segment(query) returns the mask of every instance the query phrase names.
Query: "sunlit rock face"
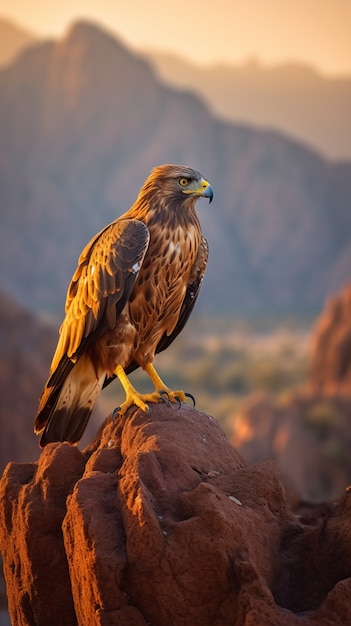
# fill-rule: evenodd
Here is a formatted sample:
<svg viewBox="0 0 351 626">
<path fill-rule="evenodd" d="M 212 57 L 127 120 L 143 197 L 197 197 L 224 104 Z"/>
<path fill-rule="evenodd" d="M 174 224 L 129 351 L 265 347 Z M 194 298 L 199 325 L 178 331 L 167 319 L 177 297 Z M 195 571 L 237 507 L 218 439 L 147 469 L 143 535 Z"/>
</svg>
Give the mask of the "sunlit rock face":
<svg viewBox="0 0 351 626">
<path fill-rule="evenodd" d="M 274 462 L 264 461 L 249 467 L 229 442 L 214 418 L 188 407 L 164 404 L 150 406 L 149 413 L 130 410 L 127 416 L 113 422 L 109 417 L 91 444 L 82 452 L 66 443 L 48 444 L 36 463 L 7 465 L 1 483 L 0 537 L 11 617 L 15 625 L 56 626 L 82 624 L 137 626 L 173 624 L 177 626 L 228 626 L 273 624 L 284 626 L 301 624 L 301 612 L 310 625 L 351 624 L 351 607 L 348 599 L 351 592 L 350 515 L 351 497 L 346 493 L 335 506 L 314 511 L 314 516 L 297 517 L 288 509 L 277 466 Z"/>
</svg>

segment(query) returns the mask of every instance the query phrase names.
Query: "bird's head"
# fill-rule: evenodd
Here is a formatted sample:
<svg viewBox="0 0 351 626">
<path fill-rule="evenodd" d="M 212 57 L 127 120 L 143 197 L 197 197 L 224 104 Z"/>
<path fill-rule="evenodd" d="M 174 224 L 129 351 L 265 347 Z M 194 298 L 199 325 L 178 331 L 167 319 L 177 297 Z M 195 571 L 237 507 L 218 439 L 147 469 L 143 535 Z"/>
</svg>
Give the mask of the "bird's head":
<svg viewBox="0 0 351 626">
<path fill-rule="evenodd" d="M 166 204 L 176 202 L 178 205 L 193 206 L 199 197 L 205 197 L 212 201 L 214 193 L 213 189 L 209 182 L 197 171 L 187 166 L 166 164 L 155 167 L 146 181 L 140 193 L 150 192 L 156 194 L 159 200 Z"/>
</svg>

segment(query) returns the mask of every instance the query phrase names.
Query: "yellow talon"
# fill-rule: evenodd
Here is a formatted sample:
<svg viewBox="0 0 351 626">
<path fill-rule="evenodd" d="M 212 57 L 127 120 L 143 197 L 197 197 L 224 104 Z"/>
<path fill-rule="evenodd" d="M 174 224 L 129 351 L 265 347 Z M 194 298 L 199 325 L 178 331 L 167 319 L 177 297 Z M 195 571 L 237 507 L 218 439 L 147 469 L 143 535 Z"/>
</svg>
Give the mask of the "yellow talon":
<svg viewBox="0 0 351 626">
<path fill-rule="evenodd" d="M 120 415 L 124 415 L 131 406 L 135 405 L 139 407 L 143 412 L 148 412 L 149 410 L 147 403 L 156 403 L 160 401 L 160 396 L 158 392 L 154 392 L 149 394 L 139 394 L 134 388 L 134 391 L 127 394 L 126 399 L 120 406 L 117 411 Z"/>
<path fill-rule="evenodd" d="M 166 386 L 156 371 L 152 363 L 148 363 L 145 367 L 145 370 L 148 374 L 157 392 L 161 393 L 165 392 L 168 397 L 169 401 L 174 403 L 179 402 L 186 402 L 186 395 L 183 390 L 173 391 Z"/>
<path fill-rule="evenodd" d="M 139 393 L 130 382 L 122 366 L 118 365 L 115 371 L 126 393 L 126 399 L 118 409 L 119 414 L 124 415 L 129 408 L 134 405 L 138 406 L 143 411 L 147 413 L 149 409 L 146 403 L 157 403 L 163 400 L 162 396 L 165 395 L 168 400 L 173 403 L 186 402 L 186 395 L 183 390 L 176 391 L 172 391 L 164 384 L 151 363 L 148 363 L 144 369 L 148 374 L 155 388 L 154 393 L 144 394 Z"/>
<path fill-rule="evenodd" d="M 129 408 L 134 405 L 138 406 L 143 412 L 148 412 L 147 402 L 154 402 L 154 403 L 159 401 L 159 394 L 155 392 L 151 394 L 142 394 L 138 392 L 130 382 L 123 368 L 119 364 L 115 371 L 124 389 L 126 394 L 126 398 L 119 408 L 118 412 L 122 415 L 126 413 Z"/>
</svg>

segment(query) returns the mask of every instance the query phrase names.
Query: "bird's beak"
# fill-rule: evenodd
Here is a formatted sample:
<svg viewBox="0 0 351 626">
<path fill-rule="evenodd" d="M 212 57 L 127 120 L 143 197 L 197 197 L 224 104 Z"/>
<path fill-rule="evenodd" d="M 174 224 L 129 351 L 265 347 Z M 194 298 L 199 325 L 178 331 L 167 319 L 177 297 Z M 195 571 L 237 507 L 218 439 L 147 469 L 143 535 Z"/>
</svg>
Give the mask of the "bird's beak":
<svg viewBox="0 0 351 626">
<path fill-rule="evenodd" d="M 189 186 L 189 188 L 183 190 L 183 193 L 191 195 L 196 195 L 204 197 L 209 198 L 209 203 L 211 203 L 214 195 L 214 191 L 212 186 L 209 183 L 209 182 L 204 179 L 202 179 L 200 183 L 197 187 L 193 187 Z"/>
<path fill-rule="evenodd" d="M 211 203 L 213 199 L 214 193 L 213 187 L 205 180 L 203 179 L 200 188 L 201 186 L 201 191 L 200 195 L 204 197 L 209 198 L 209 203 Z"/>
</svg>

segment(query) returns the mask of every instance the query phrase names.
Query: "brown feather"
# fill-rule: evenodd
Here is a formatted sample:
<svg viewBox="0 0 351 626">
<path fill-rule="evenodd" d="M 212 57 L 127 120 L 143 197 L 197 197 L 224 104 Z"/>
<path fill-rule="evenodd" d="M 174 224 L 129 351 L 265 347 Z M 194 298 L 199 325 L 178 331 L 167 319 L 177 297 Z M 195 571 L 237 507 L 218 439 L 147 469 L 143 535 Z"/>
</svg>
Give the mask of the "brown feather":
<svg viewBox="0 0 351 626">
<path fill-rule="evenodd" d="M 155 168 L 141 189 L 136 201 L 130 210 L 93 237 L 81 254 L 67 294 L 65 319 L 60 330 L 60 336 L 51 367 L 50 376 L 41 398 L 34 431 L 42 434 L 41 445 L 57 440 L 77 441 L 82 434 L 97 396 L 105 378 L 111 380 L 118 365 L 129 371 L 152 362 L 156 353 L 167 347 L 184 326 L 196 301 L 206 266 L 208 250 L 195 209 L 196 200 L 201 195 L 213 196 L 202 192 L 208 185 L 199 173 L 183 166 L 166 165 Z M 179 181 L 185 178 L 189 180 L 189 190 L 183 191 Z"/>
</svg>

